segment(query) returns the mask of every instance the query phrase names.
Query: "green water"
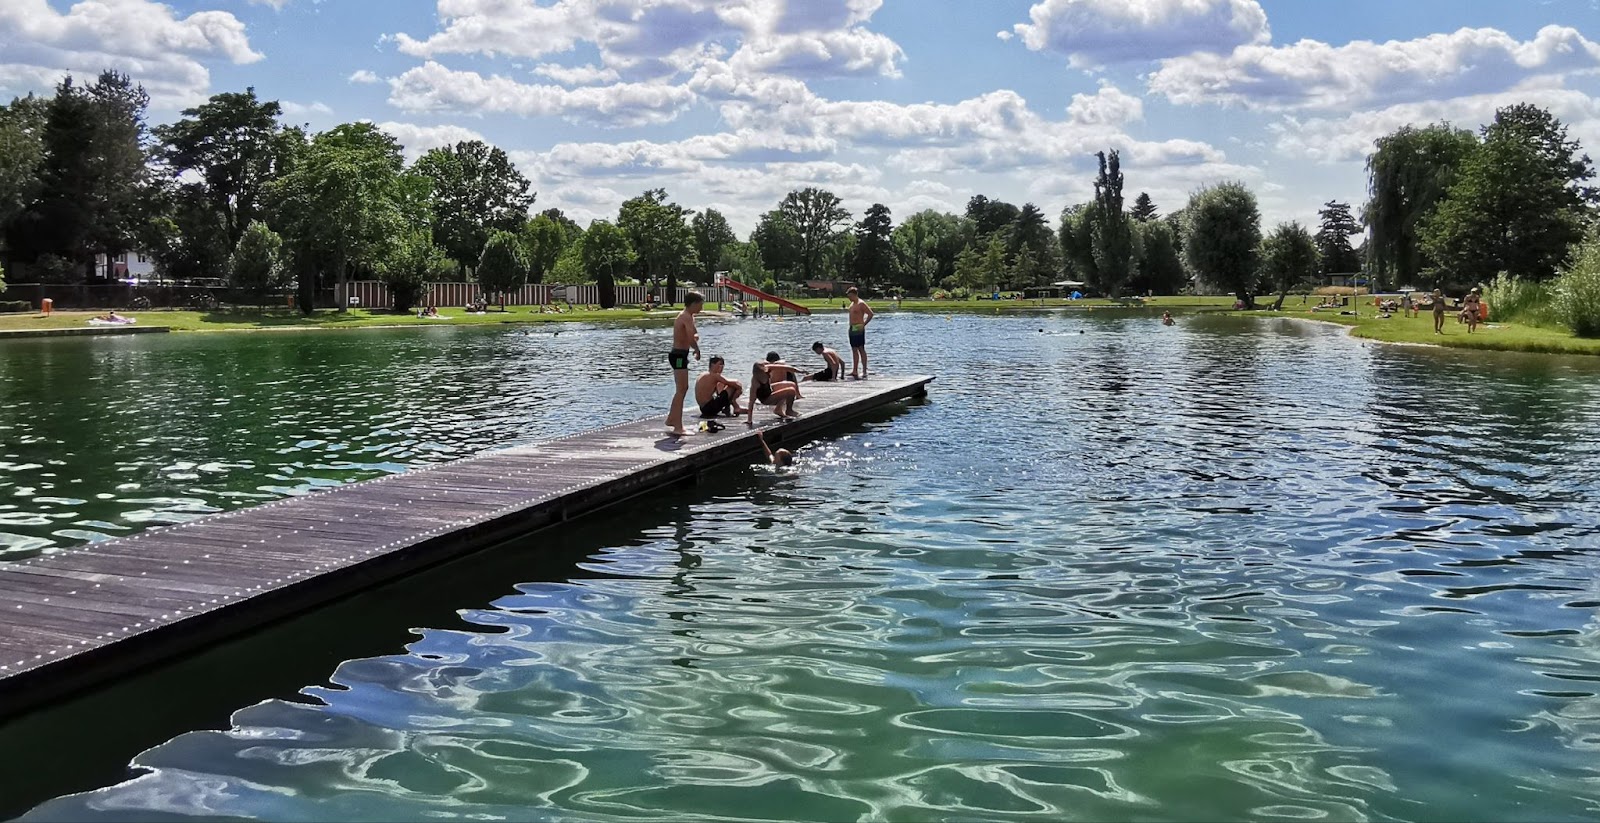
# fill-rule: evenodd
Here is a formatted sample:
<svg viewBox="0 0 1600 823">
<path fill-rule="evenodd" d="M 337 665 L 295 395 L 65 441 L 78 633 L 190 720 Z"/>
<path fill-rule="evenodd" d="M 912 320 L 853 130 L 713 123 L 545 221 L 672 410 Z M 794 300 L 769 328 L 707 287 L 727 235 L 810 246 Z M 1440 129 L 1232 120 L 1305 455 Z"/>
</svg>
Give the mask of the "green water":
<svg viewBox="0 0 1600 823">
<path fill-rule="evenodd" d="M 394 589 L 379 616 L 352 620 L 357 603 L 303 620 L 302 631 L 361 648 L 265 700 L 225 671 L 169 675 L 165 694 L 239 709 L 217 729 L 170 727 L 119 784 L 34 805 L 27 819 L 725 819 L 786 820 L 1593 819 L 1600 811 L 1600 585 L 1594 581 L 1600 518 L 1600 363 L 1369 346 L 1294 324 L 1195 317 L 1166 330 L 1146 316 L 941 317 L 885 316 L 871 340 L 884 371 L 937 373 L 931 399 L 841 430 L 803 450 L 799 471 L 737 468 L 699 488 L 655 495 L 563 532 L 542 533 Z M 79 549 L 102 536 L 661 410 L 665 332 L 571 329 L 562 333 L 432 329 L 425 332 L 60 340 L 0 348 L 1 528 L 13 553 Z M 834 318 L 707 325 L 706 349 L 739 361 L 844 335 Z M 12 768 L 0 780 L 8 797 L 39 781 Z"/>
</svg>

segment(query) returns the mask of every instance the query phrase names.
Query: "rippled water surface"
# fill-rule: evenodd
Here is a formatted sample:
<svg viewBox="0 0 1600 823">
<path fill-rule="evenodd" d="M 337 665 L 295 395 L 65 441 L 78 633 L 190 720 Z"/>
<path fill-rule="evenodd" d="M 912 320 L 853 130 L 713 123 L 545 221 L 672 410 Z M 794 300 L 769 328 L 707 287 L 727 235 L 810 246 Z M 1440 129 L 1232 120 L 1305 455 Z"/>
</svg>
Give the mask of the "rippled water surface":
<svg viewBox="0 0 1600 823">
<path fill-rule="evenodd" d="M 937 373 L 931 398 L 811 443 L 793 473 L 739 467 L 707 485 L 631 503 L 574 533 L 579 564 L 539 578 L 484 581 L 501 596 L 453 604 L 460 617 L 374 628 L 391 653 L 346 661 L 298 694 L 239 708 L 227 730 L 193 730 L 139 755 L 125 783 L 43 803 L 30 819 L 245 817 L 272 819 L 781 820 L 1593 819 L 1600 814 L 1600 583 L 1600 362 L 1366 346 L 1325 328 L 1199 316 L 1164 329 L 1147 316 L 924 317 L 883 316 L 871 341 L 884 371 Z M 666 331 L 569 328 L 560 334 L 482 329 L 44 341 L 0 346 L 0 544 L 16 554 L 73 549 L 108 535 L 660 410 Z M 706 348 L 735 362 L 844 335 L 837 318 L 705 325 Z M 506 551 L 552 553 L 559 536 L 539 534 Z"/>
</svg>

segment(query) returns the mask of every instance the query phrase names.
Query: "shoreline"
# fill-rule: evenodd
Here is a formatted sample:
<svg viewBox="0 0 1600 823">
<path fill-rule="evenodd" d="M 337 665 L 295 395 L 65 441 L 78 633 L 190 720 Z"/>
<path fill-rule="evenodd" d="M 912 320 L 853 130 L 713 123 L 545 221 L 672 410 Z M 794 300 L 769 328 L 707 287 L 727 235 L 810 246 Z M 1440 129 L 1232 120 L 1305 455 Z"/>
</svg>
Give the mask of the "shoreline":
<svg viewBox="0 0 1600 823">
<path fill-rule="evenodd" d="M 1404 339 L 1372 333 L 1383 328 L 1402 328 L 1406 320 L 1392 327 L 1375 327 L 1368 324 L 1378 322 L 1374 316 L 1313 317 L 1298 313 L 1256 310 L 1237 312 L 1241 316 L 1264 319 L 1289 320 L 1341 327 L 1347 336 L 1363 341 L 1388 345 L 1471 351 L 1542 355 L 1559 355 L 1589 357 L 1600 356 L 1600 339 L 1591 340 L 1572 336 L 1509 340 L 1492 336 L 1491 330 L 1510 330 L 1541 335 L 1555 335 L 1555 332 L 1512 324 L 1484 324 L 1476 334 L 1443 335 L 1438 339 Z M 1427 319 L 1431 325 L 1431 318 L 1410 318 L 1412 320 Z"/>
</svg>

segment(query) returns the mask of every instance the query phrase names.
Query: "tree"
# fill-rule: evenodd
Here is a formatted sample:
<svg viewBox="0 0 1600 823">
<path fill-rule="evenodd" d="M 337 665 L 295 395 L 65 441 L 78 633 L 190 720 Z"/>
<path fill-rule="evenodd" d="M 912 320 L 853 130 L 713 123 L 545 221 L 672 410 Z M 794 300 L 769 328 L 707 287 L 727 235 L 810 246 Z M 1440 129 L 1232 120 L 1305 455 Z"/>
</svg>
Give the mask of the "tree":
<svg viewBox="0 0 1600 823">
<path fill-rule="evenodd" d="M 1098 151 L 1099 171 L 1095 187 L 1095 203 L 1093 207 L 1092 249 L 1098 280 L 1090 283 L 1107 296 L 1114 298 L 1119 297 L 1124 286 L 1132 276 L 1135 257 L 1131 222 L 1123 209 L 1123 176 L 1120 170 L 1119 152 L 1112 150 L 1109 155 Z"/>
<path fill-rule="evenodd" d="M 314 304 L 318 267 L 331 267 L 336 290 L 343 285 L 349 267 L 359 266 L 376 271 L 407 222 L 398 205 L 402 190 L 399 145 L 369 123 L 345 124 L 315 136 L 289 173 L 270 184 L 268 190 L 283 226 L 285 243 L 293 249 L 301 277 L 301 308 L 309 314 Z"/>
<path fill-rule="evenodd" d="M 1202 188 L 1192 196 L 1186 208 L 1188 229 L 1184 246 L 1184 256 L 1189 267 L 1203 282 L 1233 292 L 1245 308 L 1254 308 L 1259 273 L 1257 263 L 1261 236 L 1259 211 L 1255 195 L 1240 182 L 1226 182 Z"/>
<path fill-rule="evenodd" d="M 1136 244 L 1140 251 L 1136 265 L 1136 274 L 1130 285 L 1135 294 L 1146 291 L 1157 294 L 1174 294 L 1180 292 L 1187 283 L 1187 276 L 1182 264 L 1179 247 L 1171 225 L 1166 220 L 1154 219 L 1134 224 Z"/>
<path fill-rule="evenodd" d="M 399 239 L 390 255 L 378 267 L 379 278 L 389 290 L 394 311 L 409 312 L 420 300 L 426 291 L 428 283 L 442 280 L 449 275 L 453 261 L 433 243 L 430 230 L 415 230 L 407 233 Z"/>
<path fill-rule="evenodd" d="M 1350 237 L 1362 232 L 1360 224 L 1353 218 L 1349 205 L 1338 201 L 1328 201 L 1319 212 L 1320 226 L 1315 238 L 1319 256 L 1321 274 L 1357 272 L 1361 267 L 1361 259 L 1350 245 Z"/>
<path fill-rule="evenodd" d="M 715 283 L 717 271 L 723 256 L 723 249 L 729 245 L 737 242 L 737 238 L 723 214 L 714 208 L 708 208 L 694 216 L 691 222 L 695 253 L 700 266 L 703 281 L 709 284 Z"/>
<path fill-rule="evenodd" d="M 610 308 L 616 305 L 615 280 L 617 271 L 631 265 L 634 259 L 634 253 L 629 244 L 627 235 L 615 225 L 605 220 L 594 220 L 581 240 L 581 256 L 586 271 L 599 287 L 599 300 L 602 308 Z"/>
<path fill-rule="evenodd" d="M 10 105 L 0 107 L 0 238 L 4 237 L 11 223 L 36 197 L 39 185 L 39 171 L 44 155 L 43 137 L 48 115 L 48 102 L 31 95 L 14 99 Z"/>
<path fill-rule="evenodd" d="M 573 224 L 576 234 L 570 234 L 566 225 L 546 213 L 541 213 L 524 225 L 521 236 L 528 262 L 530 282 L 537 284 L 542 283 L 555 266 L 567 249 L 582 232 Z"/>
<path fill-rule="evenodd" d="M 1136 222 L 1147 223 L 1159 218 L 1158 212 L 1147 192 L 1141 192 L 1136 199 L 1135 205 L 1131 212 L 1132 217 Z"/>
<path fill-rule="evenodd" d="M 1048 256 L 1050 235 L 1047 218 L 1039 208 L 1031 203 L 1025 203 L 1011 224 L 1007 239 L 1007 255 L 1013 258 L 1025 248 L 1030 250 L 1036 259 L 1043 259 Z"/>
<path fill-rule="evenodd" d="M 149 95 L 125 75 L 106 70 L 90 86 L 77 85 L 69 75 L 59 85 L 46 110 L 37 196 L 28 211 L 14 222 L 7 242 L 33 260 L 47 253 L 73 262 L 84 273 L 92 272 L 95 253 L 111 256 L 128 250 L 145 219 L 149 176 L 144 148 L 144 117 Z"/>
<path fill-rule="evenodd" d="M 515 234 L 505 231 L 497 231 L 489 236 L 475 270 L 475 274 L 481 289 L 493 295 L 498 295 L 501 309 L 505 309 L 506 295 L 518 291 L 528 280 L 528 264 L 521 242 Z"/>
<path fill-rule="evenodd" d="M 510 161 L 505 151 L 478 140 L 456 142 L 453 146 L 432 149 L 418 159 L 412 169 L 432 182 L 434 244 L 441 248 L 465 270 L 477 265 L 491 234 L 498 231 L 516 232 L 528 221 L 528 210 L 537 195 L 529 194 L 530 183 Z"/>
<path fill-rule="evenodd" d="M 842 227 L 849 223 L 850 213 L 842 207 L 840 198 L 828 191 L 813 187 L 809 187 L 788 193 L 780 204 L 779 211 L 792 227 L 799 240 L 799 257 L 804 280 L 813 279 L 827 247 Z"/>
<path fill-rule="evenodd" d="M 249 224 L 229 260 L 228 270 L 231 286 L 256 298 L 258 307 L 264 309 L 266 296 L 287 287 L 289 283 L 282 253 L 283 243 L 280 236 L 263 223 L 256 221 Z"/>
<path fill-rule="evenodd" d="M 901 285 L 909 289 L 920 290 L 953 274 L 956 257 L 965 243 L 966 222 L 960 217 L 930 209 L 913 214 L 893 230 L 892 238 L 901 260 Z"/>
<path fill-rule="evenodd" d="M 1388 285 L 1417 282 L 1420 273 L 1433 265 L 1422 250 L 1419 229 L 1454 180 L 1457 168 L 1477 149 L 1477 141 L 1471 132 L 1440 124 L 1420 129 L 1408 125 L 1376 141 L 1375 150 L 1367 159 L 1366 167 L 1369 177 L 1369 199 L 1362 217 L 1370 230 L 1368 255 L 1374 279 Z"/>
<path fill-rule="evenodd" d="M 966 207 L 965 217 L 973 223 L 976 237 L 985 240 L 995 233 L 1014 224 L 1021 211 L 1017 207 L 1007 202 L 992 200 L 981 194 L 970 198 Z"/>
<path fill-rule="evenodd" d="M 871 206 L 856 225 L 852 267 L 857 277 L 866 285 L 881 288 L 898 281 L 899 262 L 892 239 L 893 228 L 890 209 L 885 205 L 878 203 Z"/>
<path fill-rule="evenodd" d="M 259 101 L 252 86 L 242 93 L 216 93 L 203 105 L 183 110 L 180 120 L 154 129 L 154 136 L 161 144 L 157 154 L 174 176 L 191 173 L 199 178 L 196 188 L 206 203 L 221 215 L 230 247 L 238 243 L 248 225 L 264 216 L 264 189 L 277 172 L 279 146 L 275 140 L 282 108 L 277 101 Z"/>
<path fill-rule="evenodd" d="M 1575 158 L 1578 144 L 1566 138 L 1566 127 L 1542 109 L 1526 105 L 1503 109 L 1483 132 L 1483 143 L 1468 157 L 1443 199 L 1423 223 L 1420 234 L 1424 250 L 1457 280 L 1488 282 L 1500 271 L 1536 280 L 1551 279 L 1573 244 L 1581 238 L 1588 210 L 1584 182 L 1594 176 L 1587 157 Z"/>
<path fill-rule="evenodd" d="M 695 267 L 694 235 L 687 223 L 688 210 L 667 200 L 665 189 L 656 188 L 626 201 L 621 206 L 617 225 L 627 236 L 643 279 L 659 284 L 664 274 L 666 281 L 665 303 L 674 303 L 678 276 L 683 269 Z"/>
<path fill-rule="evenodd" d="M 1317 271 L 1318 257 L 1317 245 L 1308 231 L 1297 222 L 1281 223 L 1260 242 L 1260 282 L 1263 287 L 1277 288 L 1279 294 L 1273 306 L 1274 311 L 1281 309 L 1285 298 L 1290 290 L 1308 282 Z"/>
<path fill-rule="evenodd" d="M 802 241 L 796 228 L 780 210 L 774 210 L 763 214 L 749 239 L 757 248 L 764 268 L 775 273 L 789 273 L 802 269 Z"/>
<path fill-rule="evenodd" d="M 1094 241 L 1096 209 L 1088 204 L 1081 204 L 1063 209 L 1059 234 L 1064 266 L 1072 278 L 1087 284 L 1099 283 L 1100 279 L 1094 255 Z"/>
</svg>

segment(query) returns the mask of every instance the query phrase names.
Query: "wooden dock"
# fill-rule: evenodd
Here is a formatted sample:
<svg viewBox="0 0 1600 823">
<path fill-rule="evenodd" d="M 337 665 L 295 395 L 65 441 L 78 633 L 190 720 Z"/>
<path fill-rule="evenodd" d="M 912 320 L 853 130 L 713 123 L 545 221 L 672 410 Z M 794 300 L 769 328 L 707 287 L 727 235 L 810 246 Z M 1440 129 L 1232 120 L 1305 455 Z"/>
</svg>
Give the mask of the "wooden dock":
<svg viewBox="0 0 1600 823">
<path fill-rule="evenodd" d="M 725 431 L 671 439 L 658 416 L 252 507 L 0 566 L 0 717 L 9 715 L 376 584 L 661 487 L 693 479 L 710 468 L 761 453 L 755 433 L 740 420 L 723 419 Z M 822 430 L 898 400 L 924 395 L 931 376 L 806 385 L 798 421 L 780 422 L 765 408 L 757 410 L 756 425 L 773 444 L 797 445 Z M 692 409 L 685 414 L 686 426 L 699 422 Z"/>
</svg>

